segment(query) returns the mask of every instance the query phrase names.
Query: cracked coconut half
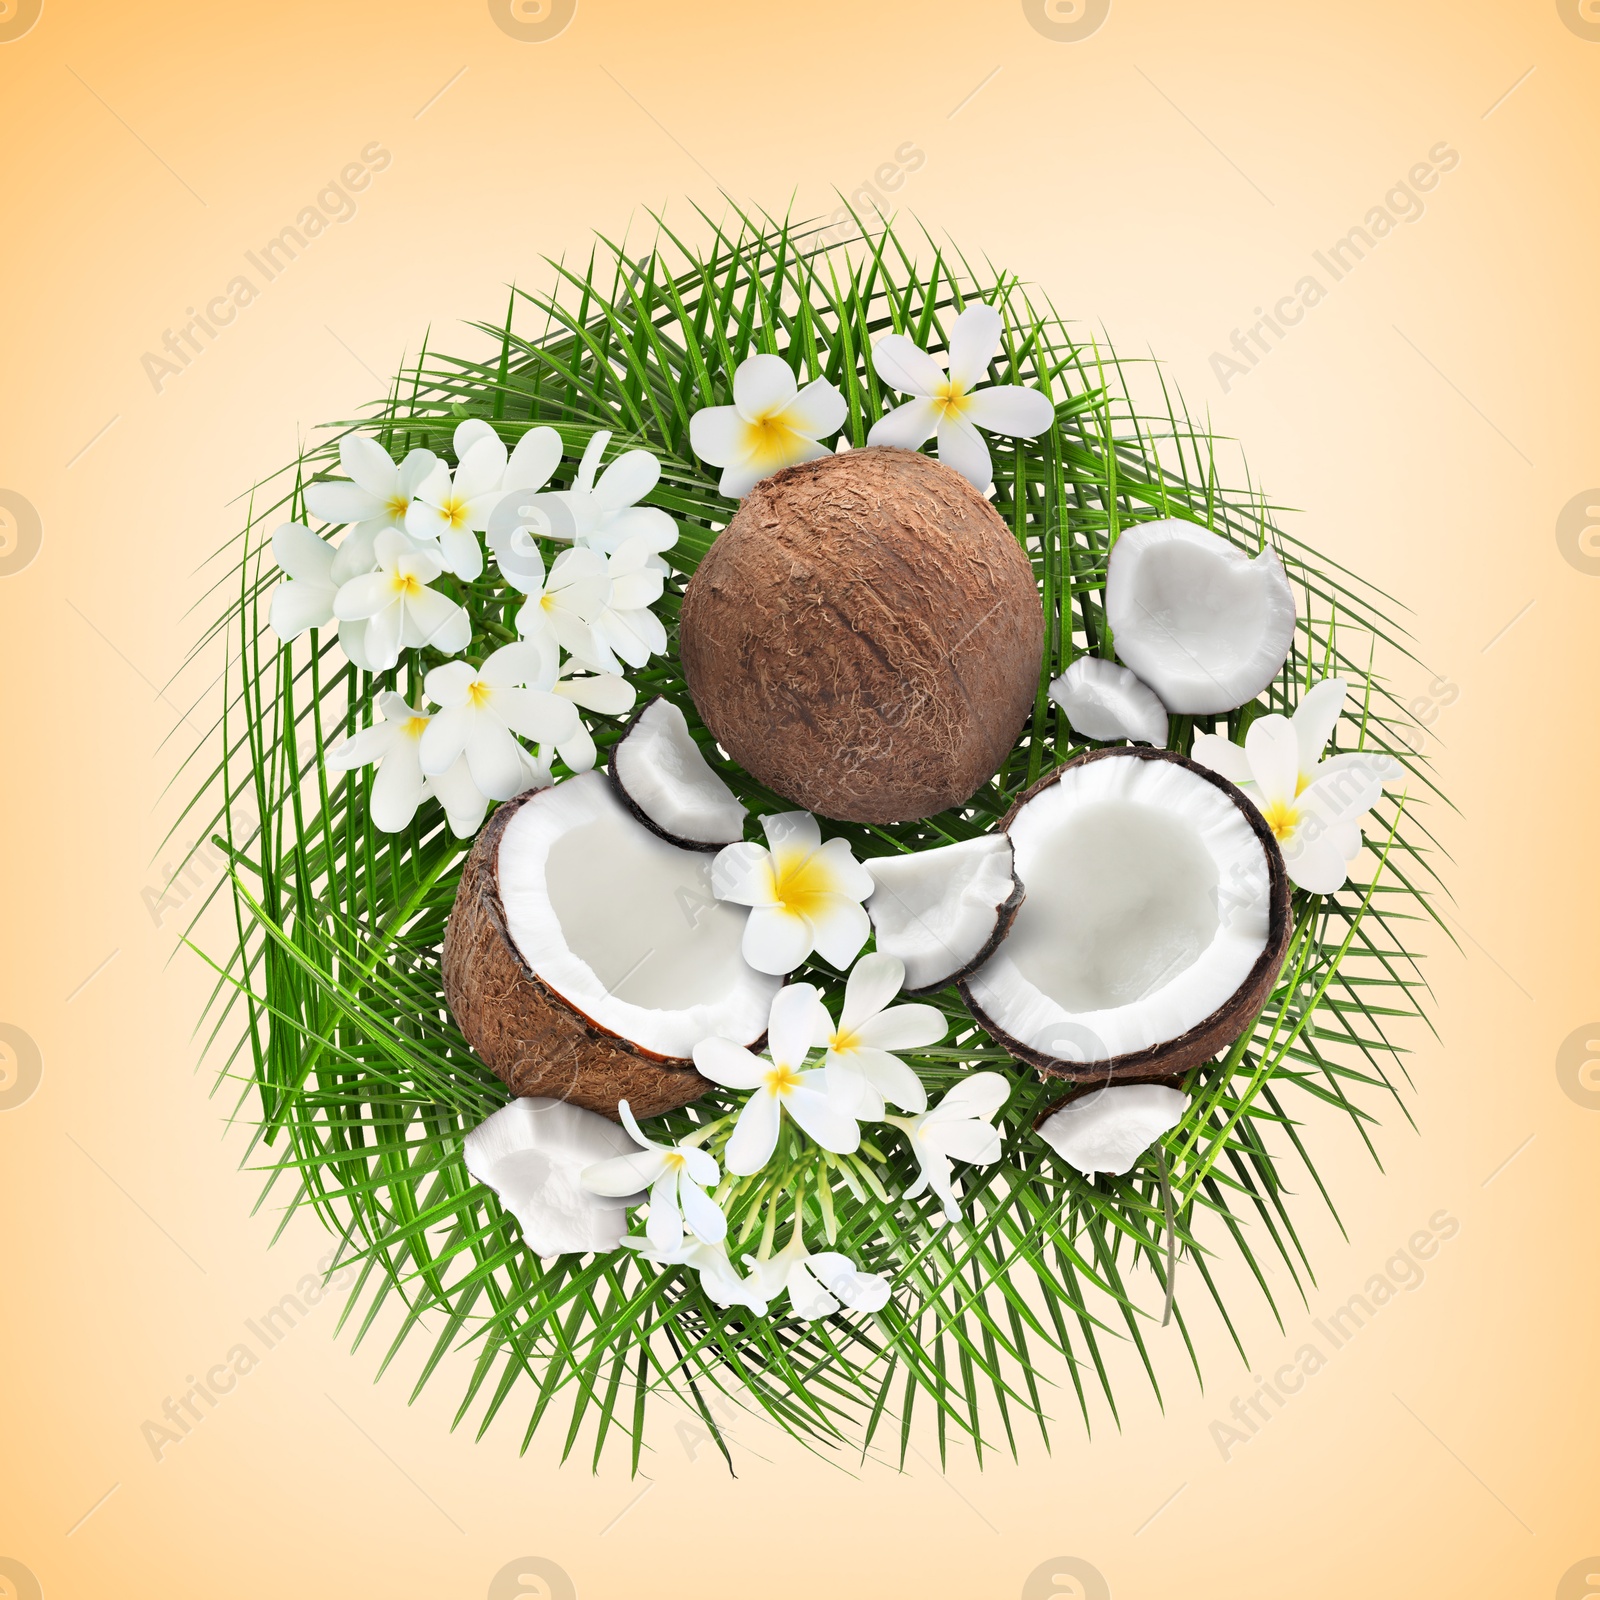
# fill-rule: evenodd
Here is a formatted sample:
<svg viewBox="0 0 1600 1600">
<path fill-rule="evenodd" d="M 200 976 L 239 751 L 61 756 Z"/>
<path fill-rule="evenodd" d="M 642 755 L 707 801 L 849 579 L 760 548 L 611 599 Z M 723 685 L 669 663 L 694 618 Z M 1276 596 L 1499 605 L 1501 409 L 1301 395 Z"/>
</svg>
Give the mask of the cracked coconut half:
<svg viewBox="0 0 1600 1600">
<path fill-rule="evenodd" d="M 712 895 L 710 855 L 670 843 L 638 821 L 602 774 L 591 771 L 501 805 L 478 837 L 463 874 L 444 943 L 444 981 L 451 1010 L 471 1046 L 516 1094 L 561 1099 L 617 1119 L 617 1101 L 626 1098 L 641 1119 L 689 1103 L 710 1087 L 691 1067 L 694 1044 L 713 1035 L 751 1046 L 760 1042 L 780 980 L 749 967 L 739 950 L 747 912 Z"/>
<path fill-rule="evenodd" d="M 1140 747 L 1096 751 L 1060 768 L 1023 795 L 1002 825 L 1014 850 L 1014 872 L 1026 896 L 999 948 L 959 986 L 975 1017 L 1008 1052 L 1048 1074 L 1083 1082 L 1156 1080 L 1178 1075 L 1227 1047 L 1250 1025 L 1270 991 L 1284 957 L 1290 932 L 1288 881 L 1279 849 L 1255 807 L 1229 782 L 1175 754 Z"/>
</svg>

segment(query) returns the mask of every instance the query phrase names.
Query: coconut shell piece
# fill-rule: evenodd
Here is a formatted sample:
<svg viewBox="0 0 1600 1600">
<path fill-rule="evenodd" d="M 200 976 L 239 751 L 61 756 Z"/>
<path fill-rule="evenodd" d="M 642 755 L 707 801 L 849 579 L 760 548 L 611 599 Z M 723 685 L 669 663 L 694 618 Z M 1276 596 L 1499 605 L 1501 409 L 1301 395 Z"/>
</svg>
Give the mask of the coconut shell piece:
<svg viewBox="0 0 1600 1600">
<path fill-rule="evenodd" d="M 1011 530 L 964 477 L 916 451 L 868 447 L 786 468 L 757 484 L 701 563 L 684 592 L 678 641 L 688 687 L 703 721 L 730 756 L 766 786 L 821 816 L 886 824 L 932 815 L 963 802 L 997 771 L 1016 741 L 1036 698 L 1043 645 L 1043 614 L 1031 564 Z"/>
<path fill-rule="evenodd" d="M 531 791 L 498 807 L 476 839 L 464 869 L 443 942 L 443 981 L 450 1010 L 472 1048 L 516 1096 L 546 1096 L 575 1104 L 617 1121 L 617 1101 L 626 1098 L 636 1116 L 643 1119 L 689 1104 L 713 1087 L 687 1063 L 649 1053 L 598 1026 L 534 976 L 509 936 L 498 886 L 498 857 L 501 838 L 512 817 L 540 791 Z"/>
<path fill-rule="evenodd" d="M 1178 764 L 1224 793 L 1239 809 L 1266 854 L 1269 882 L 1268 929 L 1264 947 L 1243 980 L 1224 1003 L 1185 1031 L 1148 1048 L 1094 1061 L 1072 1062 L 1047 1054 L 1010 1035 L 974 1000 L 971 977 L 963 978 L 957 986 L 976 1021 L 1013 1057 L 1038 1069 L 1042 1075 L 1085 1085 L 1157 1081 L 1179 1087 L 1186 1073 L 1230 1047 L 1250 1025 L 1267 1001 L 1286 956 L 1292 931 L 1289 881 L 1279 845 L 1258 810 L 1241 791 L 1221 776 L 1174 752 L 1141 746 L 1092 751 L 1044 776 L 1021 795 L 999 825 L 1007 832 L 1029 802 L 1062 779 L 1069 771 L 1103 760 L 1163 761 Z M 1040 1119 L 1061 1108 L 1064 1100 L 1047 1107 Z"/>
</svg>

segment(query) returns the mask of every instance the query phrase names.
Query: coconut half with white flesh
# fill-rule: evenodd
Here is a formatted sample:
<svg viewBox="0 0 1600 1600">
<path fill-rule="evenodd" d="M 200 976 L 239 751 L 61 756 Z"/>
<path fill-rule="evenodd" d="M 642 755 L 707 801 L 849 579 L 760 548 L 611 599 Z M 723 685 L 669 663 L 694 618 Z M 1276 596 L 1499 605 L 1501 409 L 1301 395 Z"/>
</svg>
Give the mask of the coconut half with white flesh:
<svg viewBox="0 0 1600 1600">
<path fill-rule="evenodd" d="M 495 811 L 469 855 L 446 932 L 443 960 L 445 991 L 454 1017 L 475 1051 L 518 1096 L 552 1096 L 617 1119 L 617 1101 L 626 1098 L 641 1119 L 687 1104 L 711 1087 L 692 1067 L 692 1048 L 709 1036 L 753 1046 L 761 1039 L 780 979 L 754 971 L 739 951 L 747 910 L 718 901 L 711 892 L 711 856 L 673 845 L 642 825 L 619 800 L 603 774 L 590 772 L 512 800 Z"/>
<path fill-rule="evenodd" d="M 945 846 L 864 861 L 876 887 L 864 904 L 873 925 L 877 951 L 898 957 L 905 966 L 904 993 L 923 994 L 943 988 L 981 966 L 1006 937 L 1023 899 L 1023 889 L 1013 873 L 1011 841 L 1003 832 Z"/>
<path fill-rule="evenodd" d="M 1129 669 L 1099 657 L 1081 655 L 1049 685 L 1049 697 L 1065 712 L 1073 730 L 1083 738 L 1104 741 L 1123 739 L 1164 747 L 1168 732 L 1168 714 L 1159 697 Z"/>
<path fill-rule="evenodd" d="M 1107 568 L 1105 607 L 1117 655 L 1176 714 L 1208 715 L 1232 710 L 1255 698 L 1277 675 L 1293 641 L 1296 617 L 1293 593 L 1276 554 L 1268 547 L 1252 558 L 1217 534 L 1188 521 L 1164 519 L 1123 529 L 1111 550 Z"/>
<path fill-rule="evenodd" d="M 610 755 L 609 774 L 621 800 L 648 829 L 671 842 L 691 849 L 715 851 L 742 839 L 748 810 L 706 760 L 690 732 L 682 710 L 663 696 L 648 702 L 632 719 Z"/>
<path fill-rule="evenodd" d="M 1049 1074 L 1083 1082 L 1147 1081 L 1173 1077 L 1210 1058 L 1236 1040 L 1263 1006 L 1284 959 L 1290 934 L 1289 886 L 1281 854 L 1260 813 L 1229 781 L 1172 752 L 1130 747 L 1095 751 L 1063 766 L 1024 794 L 1002 824 L 1013 845 L 1015 875 L 1027 893 L 1009 933 L 989 960 L 960 984 L 976 1020 L 1011 1054 Z"/>
</svg>

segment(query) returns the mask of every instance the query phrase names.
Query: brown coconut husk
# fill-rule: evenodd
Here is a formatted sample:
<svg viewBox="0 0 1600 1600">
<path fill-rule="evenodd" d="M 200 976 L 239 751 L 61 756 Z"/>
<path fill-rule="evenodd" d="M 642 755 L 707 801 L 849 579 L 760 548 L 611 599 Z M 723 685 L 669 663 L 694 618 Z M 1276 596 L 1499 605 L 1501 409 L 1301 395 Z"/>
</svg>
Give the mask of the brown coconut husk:
<svg viewBox="0 0 1600 1600">
<path fill-rule="evenodd" d="M 822 816 L 881 824 L 917 819 L 960 804 L 994 774 L 1013 747 L 1036 697 L 1043 646 L 1042 608 L 1029 558 L 989 502 L 956 472 L 917 452 L 873 447 L 829 456 L 782 470 L 757 484 L 699 566 L 684 594 L 678 644 L 688 687 L 704 722 L 730 756 L 767 787 Z"/>
<path fill-rule="evenodd" d="M 618 1121 L 617 1103 L 625 1098 L 641 1120 L 692 1103 L 712 1087 L 686 1060 L 655 1055 L 600 1027 L 542 982 L 529 968 L 508 935 L 498 884 L 498 844 L 513 815 L 539 791 L 531 791 L 498 807 L 470 850 L 446 930 L 443 949 L 443 984 L 452 1015 L 474 1050 L 516 1096 L 545 1096 L 573 1103 Z"/>
<path fill-rule="evenodd" d="M 1168 1082 L 1178 1087 L 1187 1073 L 1231 1046 L 1254 1021 L 1269 997 L 1287 953 L 1292 930 L 1289 881 L 1279 845 L 1259 811 L 1237 787 L 1218 774 L 1174 752 L 1139 746 L 1091 751 L 1047 774 L 1023 793 L 1001 821 L 1001 831 L 1007 830 L 1028 801 L 1059 781 L 1065 772 L 1087 763 L 1107 759 L 1163 760 L 1181 765 L 1221 790 L 1241 811 L 1264 848 L 1268 862 L 1270 891 L 1269 926 L 1265 947 L 1238 988 L 1224 1004 L 1183 1033 L 1144 1050 L 1090 1063 L 1067 1062 L 1045 1054 L 1008 1034 L 977 1006 L 966 978 L 957 987 L 975 1020 L 1013 1057 L 1037 1068 L 1042 1075 L 1089 1086 L 1141 1082 Z M 1065 1098 L 1046 1109 L 1040 1120 L 1067 1102 Z"/>
</svg>

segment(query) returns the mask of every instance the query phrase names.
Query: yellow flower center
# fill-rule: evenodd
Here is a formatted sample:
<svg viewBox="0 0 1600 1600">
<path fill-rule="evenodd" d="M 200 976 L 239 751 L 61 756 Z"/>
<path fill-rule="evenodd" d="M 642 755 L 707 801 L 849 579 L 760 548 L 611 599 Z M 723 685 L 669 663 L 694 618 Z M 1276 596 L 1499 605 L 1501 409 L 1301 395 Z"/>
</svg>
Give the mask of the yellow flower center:
<svg viewBox="0 0 1600 1600">
<path fill-rule="evenodd" d="M 386 508 L 390 517 L 396 520 L 403 520 L 409 510 L 410 498 L 397 491 L 386 501 Z"/>
<path fill-rule="evenodd" d="M 767 1091 L 781 1098 L 800 1086 L 800 1077 L 791 1067 L 785 1064 L 775 1063 L 765 1075 L 763 1081 Z"/>
<path fill-rule="evenodd" d="M 440 505 L 439 512 L 453 530 L 463 526 L 467 517 L 467 507 L 465 501 L 453 496 Z"/>
<path fill-rule="evenodd" d="M 1263 813 L 1264 819 L 1275 837 L 1280 843 L 1289 837 L 1299 825 L 1301 818 L 1300 812 L 1287 802 L 1275 800 L 1265 808 Z"/>
<path fill-rule="evenodd" d="M 404 573 L 397 570 L 392 577 L 392 588 L 397 597 L 411 598 L 421 593 L 424 587 L 420 580 L 412 573 Z"/>
<path fill-rule="evenodd" d="M 935 390 L 934 399 L 939 405 L 942 416 L 946 418 L 959 418 L 967 409 L 970 402 L 969 394 L 962 385 L 951 380 L 947 380 Z"/>
<path fill-rule="evenodd" d="M 834 880 L 820 852 L 806 852 L 791 849 L 774 852 L 772 872 L 774 898 L 785 912 L 793 916 L 810 918 L 823 910 L 822 901 L 837 890 Z"/>
<path fill-rule="evenodd" d="M 419 739 L 427 727 L 430 718 L 422 716 L 413 716 L 406 719 L 402 725 L 403 732 L 408 738 Z"/>
<path fill-rule="evenodd" d="M 835 1053 L 850 1053 L 861 1047 L 858 1031 L 841 1029 L 829 1035 L 828 1048 Z"/>
<path fill-rule="evenodd" d="M 1295 793 L 1295 799 L 1308 787 L 1312 780 L 1309 774 L 1303 772 L 1298 775 Z"/>
<path fill-rule="evenodd" d="M 681 1171 L 686 1165 L 686 1159 L 680 1152 L 673 1151 L 663 1154 L 663 1165 L 670 1171 Z"/>
<path fill-rule="evenodd" d="M 476 708 L 481 708 L 488 703 L 492 696 L 492 687 L 482 680 L 475 680 L 469 685 L 467 693 L 470 703 Z"/>
</svg>

